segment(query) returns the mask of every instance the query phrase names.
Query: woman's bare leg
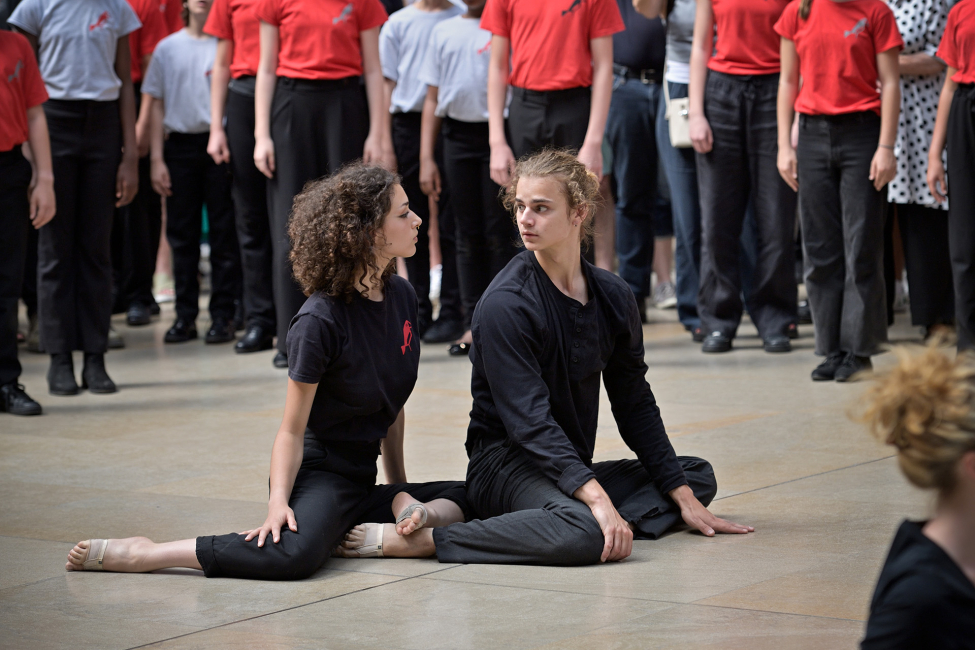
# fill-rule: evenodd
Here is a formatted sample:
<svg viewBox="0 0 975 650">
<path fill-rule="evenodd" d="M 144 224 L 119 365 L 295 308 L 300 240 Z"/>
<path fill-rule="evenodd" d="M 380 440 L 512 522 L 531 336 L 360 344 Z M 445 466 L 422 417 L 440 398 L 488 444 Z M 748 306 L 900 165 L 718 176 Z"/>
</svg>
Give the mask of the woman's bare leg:
<svg viewBox="0 0 975 650">
<path fill-rule="evenodd" d="M 120 572 L 147 572 L 168 568 L 181 568 L 202 569 L 196 555 L 196 538 L 157 544 L 144 537 L 123 538 L 109 540 L 104 556 L 103 569 L 107 571 Z M 69 552 L 65 570 L 81 570 L 88 553 L 88 540 L 79 543 Z"/>
<path fill-rule="evenodd" d="M 464 514 L 460 507 L 454 502 L 448 499 L 436 499 L 423 504 L 427 512 L 426 527 L 433 528 L 464 521 Z M 396 525 L 396 534 L 401 535 L 409 535 L 415 531 L 422 520 L 422 516 L 419 511 L 414 511 L 410 518 Z M 401 512 L 409 505 L 420 502 L 406 492 L 400 492 L 394 498 L 392 504 L 392 510 L 394 517 L 398 517 Z"/>
<path fill-rule="evenodd" d="M 398 535 L 394 524 L 361 524 L 356 526 L 349 532 L 336 550 L 336 554 L 342 557 L 351 558 L 359 557 L 356 550 L 366 545 L 366 526 L 383 526 L 382 545 L 383 557 L 396 558 L 418 558 L 431 557 L 436 554 L 436 547 L 433 539 L 432 528 L 425 527 L 409 535 Z"/>
</svg>

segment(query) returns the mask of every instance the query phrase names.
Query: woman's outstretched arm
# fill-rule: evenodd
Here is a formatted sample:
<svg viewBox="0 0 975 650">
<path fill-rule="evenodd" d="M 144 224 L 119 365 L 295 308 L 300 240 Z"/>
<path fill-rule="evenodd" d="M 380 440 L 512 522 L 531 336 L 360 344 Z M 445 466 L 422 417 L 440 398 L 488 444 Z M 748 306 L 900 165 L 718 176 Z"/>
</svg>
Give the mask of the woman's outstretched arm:
<svg viewBox="0 0 975 650">
<path fill-rule="evenodd" d="M 267 519 L 261 527 L 248 531 L 245 541 L 258 537 L 258 546 L 263 547 L 266 537 L 271 536 L 275 544 L 279 542 L 281 530 L 285 525 L 295 533 L 298 529 L 293 510 L 288 505 L 293 485 L 303 457 L 303 443 L 305 431 L 318 384 L 306 384 L 289 379 L 287 393 L 284 418 L 276 436 L 272 449 L 270 472 L 270 493 Z"/>
<path fill-rule="evenodd" d="M 386 438 L 382 440 L 382 461 L 386 484 L 407 483 L 403 446 L 405 431 L 405 409 L 402 409 L 393 424 L 388 430 Z"/>
</svg>

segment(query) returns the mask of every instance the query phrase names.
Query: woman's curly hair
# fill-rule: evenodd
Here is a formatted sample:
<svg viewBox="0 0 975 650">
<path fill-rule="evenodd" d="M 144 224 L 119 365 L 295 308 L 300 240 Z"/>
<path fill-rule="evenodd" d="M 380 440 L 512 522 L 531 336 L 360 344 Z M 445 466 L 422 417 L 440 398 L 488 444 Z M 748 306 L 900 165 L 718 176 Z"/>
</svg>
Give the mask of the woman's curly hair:
<svg viewBox="0 0 975 650">
<path fill-rule="evenodd" d="M 350 301 L 356 293 L 366 294 L 361 288 L 370 274 L 378 273 L 384 285 L 395 267 L 392 261 L 383 268 L 379 269 L 376 241 L 390 210 L 394 186 L 401 182 L 398 176 L 381 167 L 354 162 L 327 177 L 309 182 L 295 198 L 288 229 L 292 245 L 290 255 L 294 277 L 306 295 L 319 291 L 329 296 Z"/>
<path fill-rule="evenodd" d="M 583 215 L 581 242 L 585 250 L 592 242 L 595 231 L 595 213 L 599 196 L 599 179 L 580 162 L 572 150 L 545 148 L 537 152 L 518 159 L 509 184 L 501 190 L 503 205 L 514 215 L 516 210 L 516 194 L 518 181 L 523 177 L 540 178 L 552 177 L 560 182 L 569 210 L 580 208 Z"/>
<path fill-rule="evenodd" d="M 901 347 L 894 348 L 899 364 L 880 377 L 867 393 L 858 419 L 866 423 L 873 434 L 896 448 L 900 467 L 910 482 L 921 488 L 938 490 L 943 494 L 949 494 L 956 484 L 955 466 L 964 454 L 975 449 L 975 364 L 965 354 L 953 359 L 937 347 L 940 341 L 936 341 L 918 350 Z"/>
</svg>

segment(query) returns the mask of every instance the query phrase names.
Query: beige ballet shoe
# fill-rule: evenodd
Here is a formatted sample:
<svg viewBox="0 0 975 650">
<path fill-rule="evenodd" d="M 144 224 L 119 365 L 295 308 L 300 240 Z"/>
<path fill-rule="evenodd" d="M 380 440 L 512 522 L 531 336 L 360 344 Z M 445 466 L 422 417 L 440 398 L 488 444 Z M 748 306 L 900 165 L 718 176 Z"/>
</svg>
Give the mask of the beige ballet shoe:
<svg viewBox="0 0 975 650">
<path fill-rule="evenodd" d="M 397 525 L 403 521 L 410 518 L 415 510 L 419 510 L 421 513 L 421 520 L 415 527 L 414 532 L 423 528 L 427 520 L 428 514 L 423 504 L 419 503 L 415 503 L 408 506 L 400 513 L 395 522 Z"/>
<path fill-rule="evenodd" d="M 384 524 L 367 523 L 362 525 L 365 530 L 365 538 L 362 545 L 355 547 L 340 546 L 339 551 L 342 557 L 351 558 L 383 558 L 383 542 Z"/>
<path fill-rule="evenodd" d="M 86 559 L 82 562 L 80 570 L 89 571 L 103 571 L 103 564 L 104 556 L 107 550 L 108 540 L 104 539 L 89 539 Z"/>
</svg>

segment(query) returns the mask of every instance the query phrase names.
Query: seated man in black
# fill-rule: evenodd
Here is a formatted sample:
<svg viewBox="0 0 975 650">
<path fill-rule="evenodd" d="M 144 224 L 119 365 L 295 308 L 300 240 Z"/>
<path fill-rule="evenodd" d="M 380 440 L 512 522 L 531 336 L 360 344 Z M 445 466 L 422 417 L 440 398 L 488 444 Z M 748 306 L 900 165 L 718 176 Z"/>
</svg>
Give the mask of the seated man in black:
<svg viewBox="0 0 975 650">
<path fill-rule="evenodd" d="M 473 319 L 473 405 L 467 443 L 469 457 L 467 489 L 470 506 L 480 519 L 436 528 L 375 530 L 380 524 L 357 525 L 346 538 L 340 552 L 349 558 L 364 554 L 370 540 L 382 539 L 384 557 L 418 557 L 436 555 L 441 562 L 579 565 L 626 558 L 631 552 L 633 538 L 655 539 L 681 519 L 704 534 L 747 533 L 755 529 L 716 518 L 705 508 L 717 491 L 712 467 L 703 459 L 675 456 L 647 381 L 641 323 L 633 295 L 621 279 L 582 260 L 581 243 L 589 238 L 599 183 L 570 153 L 546 150 L 519 161 L 505 202 L 514 209 L 525 248 L 495 279 L 479 303 Z M 593 463 L 601 374 L 621 436 L 639 459 Z"/>
</svg>

